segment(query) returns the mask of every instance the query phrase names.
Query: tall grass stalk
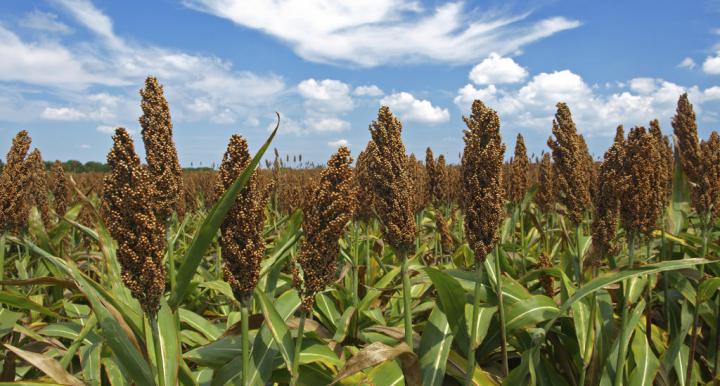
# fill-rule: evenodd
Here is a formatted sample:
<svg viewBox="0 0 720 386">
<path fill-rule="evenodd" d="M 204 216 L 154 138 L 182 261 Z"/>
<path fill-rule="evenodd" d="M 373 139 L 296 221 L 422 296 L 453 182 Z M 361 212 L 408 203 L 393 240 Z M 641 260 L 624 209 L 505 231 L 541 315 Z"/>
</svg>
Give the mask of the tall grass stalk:
<svg viewBox="0 0 720 386">
<path fill-rule="evenodd" d="M 477 330 L 477 323 L 479 316 L 479 306 L 482 286 L 480 284 L 482 272 L 482 264 L 477 264 L 474 287 L 473 308 L 471 328 L 471 337 L 468 346 L 465 385 L 468 386 L 472 385 L 472 382 L 475 364 L 475 348 L 474 344 L 477 338 L 478 331 Z"/>
<path fill-rule="evenodd" d="M 621 336 L 619 337 L 618 354 L 615 371 L 614 386 L 621 386 L 623 383 L 623 379 L 626 353 L 626 349 L 624 343 L 627 339 L 628 335 L 632 330 L 628 331 L 626 324 L 628 320 L 627 316 L 629 305 L 628 299 L 630 295 L 627 280 L 622 280 L 622 287 L 621 318 L 621 323 L 620 327 L 621 331 Z M 628 241 L 628 267 L 631 268 L 634 264 L 635 237 L 631 235 Z"/>
<path fill-rule="evenodd" d="M 296 340 L 294 350 L 293 362 L 292 366 L 291 377 L 291 385 L 296 386 L 299 378 L 299 370 L 300 356 L 304 333 L 304 329 L 307 311 L 302 311 L 300 317 Z"/>
<path fill-rule="evenodd" d="M 496 287 L 498 302 L 498 309 L 500 326 L 501 346 L 501 352 L 503 364 L 503 373 L 506 377 L 509 372 L 507 349 L 506 329 L 505 324 L 505 314 L 503 301 L 502 282 L 502 271 L 500 259 L 500 247 L 496 245 L 495 252 L 495 259 L 496 283 Z"/>
<path fill-rule="evenodd" d="M 401 252 L 402 265 L 401 270 L 403 289 L 403 302 L 404 324 L 405 341 L 411 350 L 413 350 L 413 336 L 412 321 L 411 298 L 411 286 L 408 269 L 408 257 L 406 252 Z"/>
<path fill-rule="evenodd" d="M 248 384 L 250 364 L 249 330 L 249 313 L 250 299 L 244 299 L 241 303 L 241 332 L 242 364 L 242 370 L 241 377 L 243 386 Z"/>
<path fill-rule="evenodd" d="M 694 358 L 697 348 L 699 314 L 700 305 L 699 302 L 699 291 L 696 295 L 696 300 L 693 315 L 693 319 L 691 337 L 691 344 L 688 359 L 688 365 L 686 379 L 689 383 L 692 379 Z M 701 215 L 702 226 L 701 224 L 702 232 L 702 246 L 701 253 L 703 258 L 707 256 L 708 248 L 709 225 L 705 216 L 709 217 L 709 214 Z M 704 281 L 705 265 L 700 265 L 700 272 L 699 285 Z"/>
<path fill-rule="evenodd" d="M 165 378 L 162 372 L 163 364 L 168 360 L 164 356 L 162 350 L 160 349 L 161 341 L 159 330 L 158 319 L 157 314 L 148 315 L 153 337 L 154 345 L 154 350 L 156 363 L 158 386 L 171 386 L 165 384 Z"/>
</svg>

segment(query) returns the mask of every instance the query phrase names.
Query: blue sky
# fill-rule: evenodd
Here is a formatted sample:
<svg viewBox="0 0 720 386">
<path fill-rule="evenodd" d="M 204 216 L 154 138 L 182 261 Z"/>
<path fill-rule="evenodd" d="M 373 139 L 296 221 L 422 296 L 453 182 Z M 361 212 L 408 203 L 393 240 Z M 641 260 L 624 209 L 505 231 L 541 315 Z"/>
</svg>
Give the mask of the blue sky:
<svg viewBox="0 0 720 386">
<path fill-rule="evenodd" d="M 322 163 L 339 144 L 347 143 L 356 155 L 369 140 L 368 126 L 381 104 L 388 104 L 404 123 L 404 139 L 408 150 L 422 156 L 427 145 L 455 162 L 462 149 L 462 115 L 478 97 L 500 113 L 503 136 L 510 154 L 517 132 L 523 133 L 530 152 L 538 153 L 546 148 L 556 101 L 567 101 L 594 154 L 599 157 L 608 145 L 617 125 L 642 125 L 657 117 L 668 134 L 678 94 L 688 92 L 698 114 L 700 134 L 704 137 L 720 127 L 720 1 L 611 1 L 453 2 L 398 0 L 333 1 L 323 0 L 178 0 L 130 1 L 50 0 L 44 1 L 4 0 L 0 6 L 0 136 L 5 150 L 15 132 L 27 128 L 46 159 L 105 160 L 114 127 L 122 126 L 134 131 L 139 152 L 139 91 L 146 75 L 157 75 L 171 104 L 176 141 L 183 165 L 219 162 L 230 134 L 241 133 L 256 149 L 267 135 L 276 110 L 284 117 L 275 145 L 282 154 L 302 154 L 304 159 Z"/>
</svg>

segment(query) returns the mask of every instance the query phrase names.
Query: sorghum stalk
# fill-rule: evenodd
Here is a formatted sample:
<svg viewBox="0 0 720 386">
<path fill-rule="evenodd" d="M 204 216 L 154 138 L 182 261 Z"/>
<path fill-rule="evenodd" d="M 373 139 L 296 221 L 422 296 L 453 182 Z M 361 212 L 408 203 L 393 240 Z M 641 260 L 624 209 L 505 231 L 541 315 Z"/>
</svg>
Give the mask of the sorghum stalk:
<svg viewBox="0 0 720 386">
<path fill-rule="evenodd" d="M 299 350 L 304 332 L 304 317 L 313 310 L 314 296 L 334 280 L 336 263 L 340 251 L 339 240 L 343 235 L 346 226 L 353 216 L 356 206 L 356 202 L 354 176 L 350 168 L 352 161 L 348 148 L 342 146 L 331 157 L 311 192 L 309 199 L 303 205 L 303 226 L 304 238 L 301 243 L 297 262 L 302 270 L 302 276 L 296 264 L 292 266 L 293 280 L 301 298 L 301 322 L 298 332 L 295 350 L 298 354 L 294 357 L 291 372 L 291 384 L 296 385 L 298 374 Z"/>
<path fill-rule="evenodd" d="M 395 117 L 387 106 L 383 106 L 379 110 L 377 120 L 373 121 L 369 127 L 375 146 L 369 154 L 369 168 L 374 194 L 374 205 L 382 223 L 384 236 L 393 249 L 407 273 L 407 261 L 409 252 L 415 248 L 416 228 L 413 207 L 415 201 L 411 195 L 413 188 L 408 169 L 408 159 L 401 136 L 402 126 L 399 120 Z M 413 345 L 412 336 L 412 322 L 411 309 L 408 305 L 410 298 L 410 283 L 408 275 L 403 275 L 404 323 L 406 342 L 412 350 Z"/>
<path fill-rule="evenodd" d="M 502 174 L 503 158 L 505 149 L 500 136 L 500 122 L 496 111 L 487 108 L 480 100 L 473 101 L 471 116 L 463 118 L 467 126 L 464 137 L 465 146 L 462 158 L 461 172 L 462 176 L 462 204 L 465 214 L 465 235 L 474 254 L 476 267 L 480 267 L 492 249 L 496 249 L 496 265 L 498 306 L 501 322 L 501 348 L 505 373 L 507 374 L 507 344 L 504 334 L 504 311 L 502 307 L 503 294 L 501 288 L 502 273 L 499 261 L 498 247 L 496 245 L 498 237 L 497 231 L 504 215 Z M 469 366 L 474 366 L 474 352 L 472 343 L 469 343 L 467 356 L 469 373 L 473 373 Z M 467 378 L 465 383 L 470 382 L 472 378 Z M 473 309 L 473 315 L 479 314 Z M 478 321 L 472 320 L 473 326 Z M 476 281 L 475 286 L 481 285 Z"/>
<path fill-rule="evenodd" d="M 243 385 L 248 385 L 250 362 L 249 330 L 249 301 L 246 300 L 241 303 L 241 338 L 242 360 L 242 368 L 241 379 Z"/>
<path fill-rule="evenodd" d="M 584 212 L 592 207 L 590 191 L 590 186 L 593 173 L 592 160 L 587 150 L 587 146 L 582 136 L 578 134 L 569 109 L 565 103 L 558 103 L 552 130 L 556 139 L 548 138 L 548 144 L 553 154 L 556 181 L 562 194 L 560 197 L 567 210 L 567 216 L 576 227 L 581 227 Z M 577 255 L 576 267 L 581 269 L 583 256 Z M 581 282 L 582 272 L 576 272 L 577 283 Z"/>
<path fill-rule="evenodd" d="M 622 343 L 627 340 L 629 332 L 625 325 L 627 322 L 627 314 L 629 306 L 627 303 L 629 295 L 629 290 L 625 282 L 623 282 L 622 289 L 622 293 L 623 305 L 621 305 L 621 324 L 620 328 L 622 332 L 621 336 L 619 338 L 619 350 L 616 365 L 614 382 L 613 386 L 620 386 L 623 384 L 623 380 L 626 352 L 625 345 Z M 628 249 L 629 267 L 632 268 L 634 261 L 634 246 L 635 238 L 631 235 L 628 240 Z"/>
</svg>

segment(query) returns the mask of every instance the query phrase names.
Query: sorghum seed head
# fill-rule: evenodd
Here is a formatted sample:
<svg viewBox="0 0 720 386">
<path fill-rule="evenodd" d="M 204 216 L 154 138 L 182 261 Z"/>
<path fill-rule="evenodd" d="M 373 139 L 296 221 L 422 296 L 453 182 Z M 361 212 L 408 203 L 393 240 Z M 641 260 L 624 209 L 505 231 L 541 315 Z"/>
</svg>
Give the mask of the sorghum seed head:
<svg viewBox="0 0 720 386">
<path fill-rule="evenodd" d="M 414 154 L 410 154 L 408 158 L 408 165 L 407 169 L 409 174 L 412 190 L 412 206 L 413 213 L 418 213 L 426 207 L 429 196 L 427 179 L 428 179 L 425 168 L 420 161 L 417 160 Z"/>
<path fill-rule="evenodd" d="M 369 154 L 369 167 L 375 200 L 375 207 L 382 223 L 385 237 L 389 244 L 399 253 L 407 253 L 414 249 L 416 228 L 413 209 L 412 184 L 408 170 L 408 159 L 401 137 L 402 124 L 391 112 L 387 106 L 382 106 L 379 110 L 377 120 L 373 121 L 369 128 L 375 146 Z"/>
<path fill-rule="evenodd" d="M 118 243 L 117 255 L 122 269 L 122 279 L 147 314 L 152 317 L 156 316 L 165 288 L 165 269 L 162 261 L 164 252 L 165 238 L 164 226 L 156 216 L 157 211 L 152 200 L 153 186 L 147 169 L 141 166 L 139 158 L 135 152 L 133 141 L 125 129 L 118 127 L 113 138 L 114 144 L 106 159 L 111 170 L 104 180 L 101 215 L 111 235 Z"/>
<path fill-rule="evenodd" d="M 587 150 L 587 146 L 584 140 L 577 132 L 568 106 L 564 103 L 558 103 L 552 130 L 555 139 L 549 137 L 548 145 L 551 149 L 554 162 L 554 173 L 560 195 L 560 199 L 566 208 L 568 218 L 575 224 L 581 224 L 584 211 L 591 207 L 590 184 L 591 174 L 590 165 L 588 159 L 592 162 Z"/>
<path fill-rule="evenodd" d="M 551 158 L 549 153 L 544 153 L 540 166 L 538 177 L 538 190 L 534 199 L 536 203 L 542 212 L 547 214 L 554 208 L 556 197 L 552 163 Z"/>
<path fill-rule="evenodd" d="M 34 149 L 30 154 L 26 160 L 29 177 L 27 188 L 28 196 L 31 205 L 37 208 L 45 224 L 49 224 L 49 214 L 48 195 L 47 174 L 41 154 L 38 149 Z"/>
<path fill-rule="evenodd" d="M 629 238 L 642 235 L 649 236 L 656 225 L 664 206 L 665 183 L 662 179 L 663 169 L 660 150 L 652 134 L 646 132 L 645 127 L 634 127 L 628 135 L 625 145 L 623 168 L 622 189 L 620 203 L 620 211 L 623 224 Z"/>
<path fill-rule="evenodd" d="M 322 172 L 311 193 L 309 199 L 304 206 L 303 230 L 304 238 L 301 243 L 298 262 L 302 270 L 302 285 L 298 289 L 301 295 L 304 311 L 310 311 L 314 303 L 314 296 L 333 281 L 336 271 L 336 262 L 340 253 L 338 240 L 342 237 L 347 224 L 352 218 L 357 204 L 354 187 L 353 174 L 351 168 L 352 160 L 348 147 L 341 146 L 331 157 L 326 168 Z M 298 270 L 295 266 L 293 273 L 296 285 L 300 282 Z"/>
<path fill-rule="evenodd" d="M 509 195 L 510 201 L 516 204 L 521 203 L 528 189 L 529 171 L 529 161 L 527 154 L 523 136 L 518 133 L 514 152 L 514 156 L 512 161 L 510 170 L 511 174 L 510 179 L 510 187 Z"/>
<path fill-rule="evenodd" d="M 709 218 L 710 224 L 714 224 L 720 214 L 720 137 L 717 132 L 713 131 L 707 141 L 703 140 L 700 145 L 702 168 L 703 171 L 693 190 L 693 203 L 698 213 L 709 214 Z"/>
<path fill-rule="evenodd" d="M 29 181 L 28 163 L 26 159 L 31 144 L 31 140 L 27 131 L 23 130 L 16 134 L 12 142 L 12 146 L 7 154 L 6 165 L 0 175 L 0 223 L 1 231 L 19 231 L 25 227 L 27 223 L 30 205 L 25 188 Z"/>
<path fill-rule="evenodd" d="M 702 164 L 698 138 L 696 119 L 692 104 L 689 101 L 687 93 L 683 93 L 680 97 L 677 104 L 676 113 L 672 120 L 676 145 L 679 153 L 680 162 L 685 173 L 690 181 L 696 183 L 700 178 L 702 172 L 701 167 Z"/>
<path fill-rule="evenodd" d="M 250 297 L 258 282 L 261 262 L 265 251 L 265 245 L 263 236 L 264 210 L 267 203 L 267 191 L 260 186 L 258 176 L 259 171 L 255 170 L 235 200 L 235 202 L 222 223 L 220 243 L 224 267 L 224 278 L 230 285 L 237 300 L 243 302 Z M 251 160 L 246 140 L 239 135 L 232 135 L 218 172 L 215 190 L 218 197 L 223 195 L 250 164 Z"/>
<path fill-rule="evenodd" d="M 163 92 L 163 87 L 154 76 L 148 76 L 145 82 L 145 88 L 140 91 L 143 114 L 139 120 L 142 128 L 141 132 L 146 152 L 147 168 L 152 178 L 153 190 L 153 199 L 156 205 L 160 221 L 165 222 L 169 219 L 174 209 L 181 217 L 184 213 L 184 206 L 182 180 L 182 173 L 172 135 L 172 124 L 169 106 Z"/>
<path fill-rule="evenodd" d="M 358 206 L 355 215 L 358 220 L 367 221 L 374 216 L 373 210 L 374 204 L 374 196 L 371 184 L 372 184 L 371 176 L 369 168 L 369 155 L 374 147 L 374 142 L 370 141 L 367 145 L 366 149 L 359 154 L 356 161 L 355 173 L 355 177 Z"/>
<path fill-rule="evenodd" d="M 668 136 L 664 136 L 661 131 L 659 121 L 656 119 L 650 122 L 649 132 L 652 134 L 656 141 L 656 145 L 659 146 L 661 156 L 663 176 L 663 180 L 665 183 L 665 195 L 666 199 L 670 197 L 672 190 L 673 174 L 674 156 L 670 141 Z"/>
<path fill-rule="evenodd" d="M 52 177 L 51 190 L 53 197 L 53 202 L 56 214 L 61 218 L 62 218 L 67 210 L 68 205 L 69 193 L 68 183 L 62 164 L 59 160 L 56 160 L 53 165 L 52 170 Z"/>
<path fill-rule="evenodd" d="M 475 254 L 476 263 L 482 263 L 496 244 L 498 237 L 498 228 L 502 221 L 504 215 L 503 198 L 503 178 L 502 171 L 505 146 L 502 142 L 500 134 L 500 121 L 496 111 L 486 107 L 480 100 L 475 100 L 472 105 L 471 115 L 463 118 L 467 128 L 464 133 L 465 146 L 463 151 L 461 167 L 462 193 L 462 204 L 465 214 L 465 233 L 471 248 Z"/>
<path fill-rule="evenodd" d="M 591 225 L 592 235 L 592 244 L 594 251 L 591 258 L 591 265 L 599 266 L 605 253 L 615 254 L 616 250 L 614 242 L 620 209 L 620 201 L 622 195 L 624 172 L 624 155 L 625 149 L 624 130 L 621 124 L 616 131 L 615 141 L 605 153 L 603 162 L 600 167 L 598 189 L 594 196 L 596 200 L 594 207 L 595 214 Z"/>
<path fill-rule="evenodd" d="M 546 295 L 552 298 L 554 295 L 554 278 L 551 276 L 544 273 L 541 274 L 539 279 L 540 283 L 543 288 Z M 552 261 L 542 252 L 538 257 L 538 264 L 539 268 L 552 268 L 553 266 Z"/>
</svg>

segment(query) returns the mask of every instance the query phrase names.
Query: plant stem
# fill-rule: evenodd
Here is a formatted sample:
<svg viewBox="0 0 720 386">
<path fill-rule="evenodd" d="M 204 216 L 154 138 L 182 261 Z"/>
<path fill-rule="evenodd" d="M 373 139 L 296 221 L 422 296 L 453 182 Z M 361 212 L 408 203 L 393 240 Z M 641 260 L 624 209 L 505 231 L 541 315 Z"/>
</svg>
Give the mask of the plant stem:
<svg viewBox="0 0 720 386">
<path fill-rule="evenodd" d="M 405 340 L 411 351 L 413 350 L 413 338 L 412 321 L 411 298 L 411 285 L 408 270 L 408 265 L 407 252 L 401 252 L 402 264 L 401 271 L 403 287 L 403 301 L 404 323 L 404 328 Z"/>
<path fill-rule="evenodd" d="M 524 229 L 524 218 L 522 208 L 522 203 L 518 203 L 518 211 L 520 230 L 521 252 L 521 262 L 522 272 L 524 275 L 527 271 L 526 262 L 526 245 Z"/>
<path fill-rule="evenodd" d="M 154 343 L 153 345 L 155 356 L 158 384 L 160 386 L 165 386 L 165 380 L 163 375 L 163 371 L 164 365 L 166 358 L 164 358 L 162 352 L 159 348 L 161 340 L 160 339 L 158 320 L 157 315 L 149 317 L 152 333 Z"/>
<path fill-rule="evenodd" d="M 664 307 L 665 319 L 667 325 L 668 331 L 668 345 L 672 340 L 673 334 L 672 327 L 669 301 L 669 272 L 665 272 L 662 277 L 663 279 L 664 303 Z M 667 252 L 666 250 L 667 246 L 666 241 L 665 232 L 664 229 L 661 233 L 661 260 L 667 260 Z"/>
<path fill-rule="evenodd" d="M 354 249 L 352 259 L 352 296 L 353 306 L 357 308 L 359 301 L 358 295 L 359 285 L 359 275 L 358 271 L 359 259 L 359 223 L 354 223 Z M 356 313 L 351 319 L 351 326 L 350 330 L 353 338 L 357 335 L 357 321 L 358 314 Z"/>
<path fill-rule="evenodd" d="M 618 342 L 618 354 L 615 372 L 614 386 L 621 386 L 623 381 L 623 377 L 626 353 L 624 345 L 628 333 L 625 327 L 627 320 L 627 313 L 629 305 L 628 302 L 629 295 L 627 283 L 624 279 L 622 283 L 621 323 L 620 327 L 622 332 Z M 629 262 L 628 267 L 632 268 L 634 261 L 634 253 L 635 241 L 633 235 L 629 235 L 628 244 L 628 254 Z"/>
<path fill-rule="evenodd" d="M 4 278 L 4 270 L 5 260 L 6 238 L 6 234 L 3 233 L 0 237 L 0 281 L 5 279 Z M 2 290 L 2 284 L 0 284 L 0 290 Z"/>
<path fill-rule="evenodd" d="M 479 307 L 481 292 L 481 284 L 480 286 L 482 264 L 477 263 L 476 271 L 476 275 L 474 287 L 473 310 L 471 328 L 471 336 L 468 344 L 467 361 L 467 367 L 465 383 L 466 386 L 472 385 L 472 382 L 475 364 L 475 349 L 474 345 L 477 338 L 477 324 L 479 316 Z"/>
<path fill-rule="evenodd" d="M 500 247 L 496 245 L 495 252 L 496 287 L 498 302 L 498 309 L 500 326 L 501 346 L 501 353 L 503 361 L 503 369 L 505 377 L 509 372 L 507 349 L 506 331 L 505 324 L 505 314 L 503 302 L 502 281 L 502 270 L 500 260 Z"/>
<path fill-rule="evenodd" d="M 578 289 L 582 285 L 583 281 L 583 268 L 582 255 L 581 236 L 581 232 L 582 222 L 575 227 L 575 232 L 577 259 L 576 263 L 577 273 L 577 279 Z"/>
<path fill-rule="evenodd" d="M 365 239 L 366 248 L 365 253 L 366 275 L 366 279 L 365 281 L 366 285 L 370 285 L 372 276 L 372 262 L 370 252 L 371 245 L 370 244 L 370 221 L 369 219 L 365 226 L 365 235 L 366 241 Z"/>
<path fill-rule="evenodd" d="M 302 344 L 304 333 L 304 329 L 307 311 L 302 311 L 300 317 L 296 340 L 294 350 L 293 363 L 291 373 L 291 385 L 293 386 L 297 385 L 297 383 L 299 376 L 299 370 L 300 356 Z"/>
<path fill-rule="evenodd" d="M 241 329 L 242 359 L 242 371 L 241 376 L 243 385 L 247 385 L 249 377 L 250 352 L 249 343 L 249 307 L 250 299 L 244 299 L 241 303 Z"/>
<path fill-rule="evenodd" d="M 698 299 L 699 293 L 696 293 L 696 300 L 693 315 L 693 320 L 691 338 L 691 345 L 688 360 L 688 364 L 686 380 L 688 382 L 692 382 L 693 364 L 697 346 L 699 314 L 700 305 Z M 709 228 L 703 218 L 702 231 L 703 235 L 702 240 L 702 257 L 705 258 L 708 250 L 708 238 Z M 705 265 L 703 264 L 700 268 L 700 277 L 698 287 L 703 281 L 704 277 Z"/>
</svg>

